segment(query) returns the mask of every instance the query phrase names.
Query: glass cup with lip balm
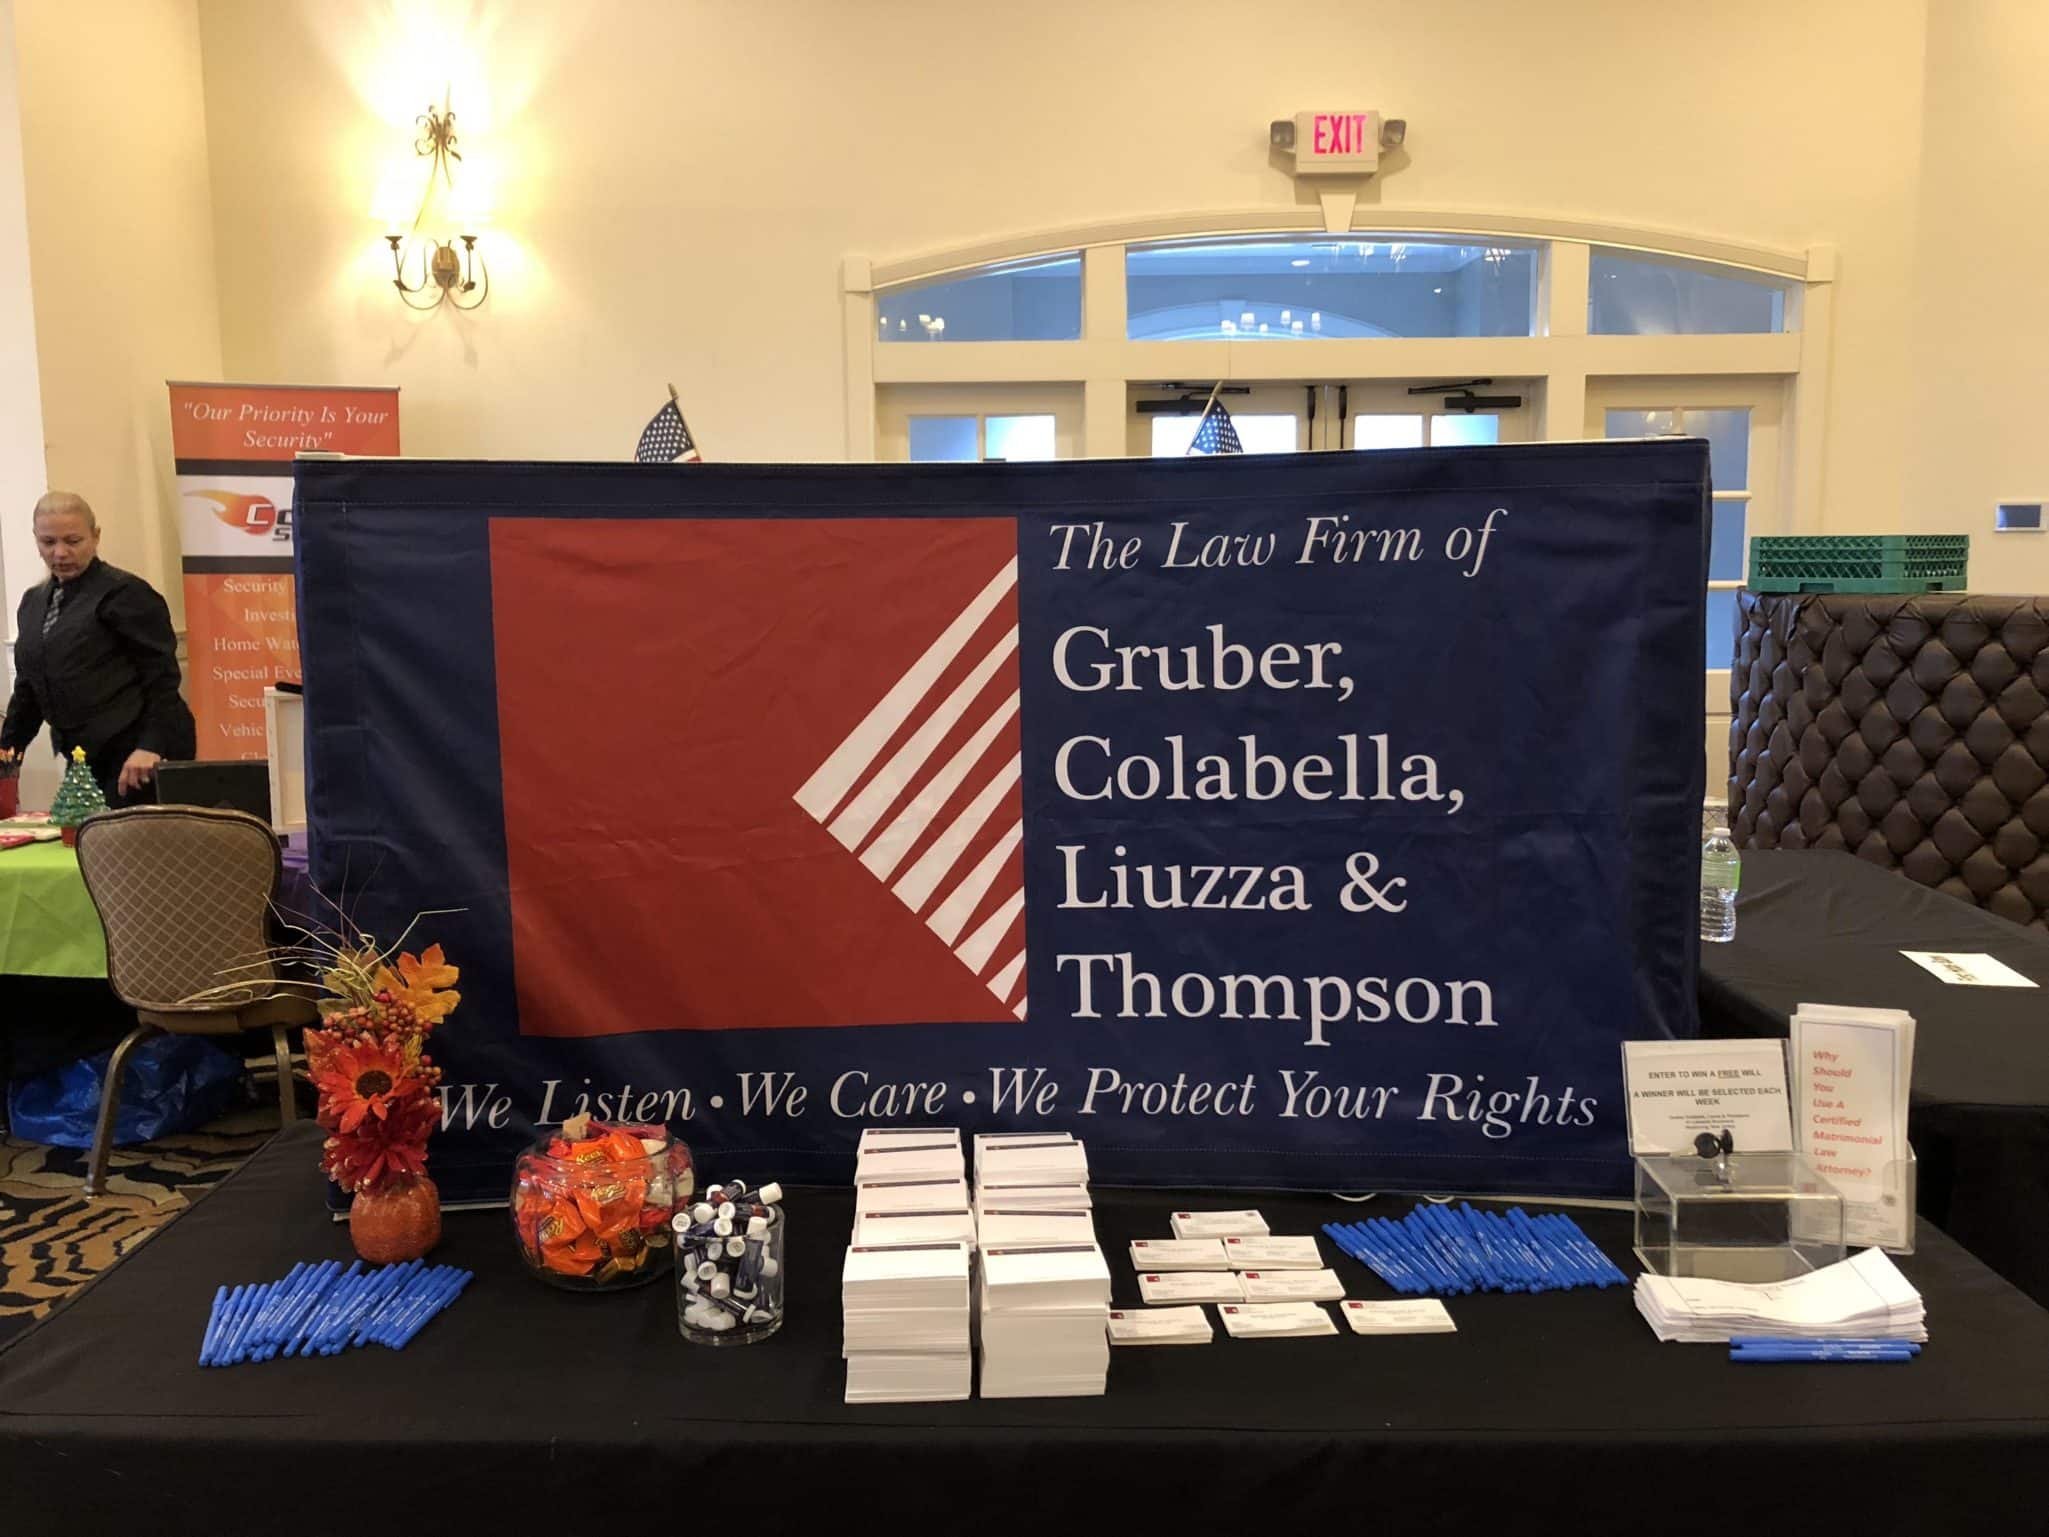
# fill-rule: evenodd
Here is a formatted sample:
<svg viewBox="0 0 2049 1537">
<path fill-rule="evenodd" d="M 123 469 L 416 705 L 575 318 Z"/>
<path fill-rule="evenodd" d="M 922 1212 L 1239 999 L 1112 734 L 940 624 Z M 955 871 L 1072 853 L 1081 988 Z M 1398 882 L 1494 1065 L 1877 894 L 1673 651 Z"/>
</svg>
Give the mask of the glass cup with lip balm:
<svg viewBox="0 0 2049 1537">
<path fill-rule="evenodd" d="M 672 1219 L 680 1332 L 691 1343 L 720 1346 L 754 1343 L 772 1336 L 781 1325 L 784 1311 L 787 1224 L 780 1185 L 771 1181 L 753 1189 L 741 1180 L 707 1187 L 701 1199 L 677 1210 Z"/>
</svg>

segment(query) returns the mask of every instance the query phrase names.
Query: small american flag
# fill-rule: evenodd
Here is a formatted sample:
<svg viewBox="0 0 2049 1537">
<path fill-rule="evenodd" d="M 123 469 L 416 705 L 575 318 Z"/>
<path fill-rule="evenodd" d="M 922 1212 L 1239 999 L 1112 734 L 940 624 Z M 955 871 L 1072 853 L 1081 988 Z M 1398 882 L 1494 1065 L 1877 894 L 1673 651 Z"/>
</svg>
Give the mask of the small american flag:
<svg viewBox="0 0 2049 1537">
<path fill-rule="evenodd" d="M 701 456 L 680 411 L 677 399 L 673 396 L 644 428 L 635 451 L 635 461 L 643 463 L 701 462 Z"/>
<path fill-rule="evenodd" d="M 1211 402 L 1204 413 L 1187 451 L 1191 455 L 1239 454 L 1244 451 L 1230 415 L 1220 399 Z"/>
</svg>

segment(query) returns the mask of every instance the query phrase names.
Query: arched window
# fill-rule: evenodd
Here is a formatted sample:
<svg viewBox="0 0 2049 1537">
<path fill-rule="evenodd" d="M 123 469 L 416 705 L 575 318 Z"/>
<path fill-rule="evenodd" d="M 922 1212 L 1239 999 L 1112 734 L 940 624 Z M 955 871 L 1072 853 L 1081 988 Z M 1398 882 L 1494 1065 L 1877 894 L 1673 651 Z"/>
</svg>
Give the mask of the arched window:
<svg viewBox="0 0 2049 1537">
<path fill-rule="evenodd" d="M 1375 208 L 1376 228 L 1325 231 L 1315 210 L 1265 210 L 1123 222 L 884 262 L 852 257 L 845 267 L 848 453 L 852 458 L 1046 458 L 1183 452 L 1204 398 L 1219 381 L 1248 451 L 1328 451 L 1684 433 L 1709 439 L 1716 498 L 1703 668 L 1713 783 L 1727 714 L 1733 602 L 1750 536 L 1812 528 L 1825 409 L 1834 254 L 1826 247 L 1798 253 L 1611 225 L 1515 216 L 1395 214 Z"/>
</svg>

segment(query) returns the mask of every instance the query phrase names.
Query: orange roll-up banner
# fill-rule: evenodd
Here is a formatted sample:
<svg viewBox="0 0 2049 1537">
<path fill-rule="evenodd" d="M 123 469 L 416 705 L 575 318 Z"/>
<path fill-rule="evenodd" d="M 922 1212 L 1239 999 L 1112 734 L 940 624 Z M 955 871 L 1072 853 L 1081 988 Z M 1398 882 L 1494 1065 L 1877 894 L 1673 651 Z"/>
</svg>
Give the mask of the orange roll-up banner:
<svg viewBox="0 0 2049 1537">
<path fill-rule="evenodd" d="M 197 721 L 199 759 L 263 758 L 266 752 L 263 688 L 299 677 L 292 533 L 292 459 L 302 451 L 394 456 L 400 452 L 397 389 L 378 387 L 275 386 L 170 382 L 172 441 L 180 497 L 187 641 L 187 695 Z"/>
</svg>

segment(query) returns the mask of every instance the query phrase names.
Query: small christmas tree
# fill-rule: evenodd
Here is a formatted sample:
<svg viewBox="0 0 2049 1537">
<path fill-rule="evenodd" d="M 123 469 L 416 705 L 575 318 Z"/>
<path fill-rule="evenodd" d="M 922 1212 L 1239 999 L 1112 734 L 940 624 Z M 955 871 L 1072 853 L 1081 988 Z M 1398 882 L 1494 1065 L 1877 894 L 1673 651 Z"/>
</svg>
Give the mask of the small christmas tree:
<svg viewBox="0 0 2049 1537">
<path fill-rule="evenodd" d="M 107 811 L 109 806 L 87 764 L 85 751 L 81 746 L 72 750 L 71 760 L 51 808 L 51 821 L 63 831 L 63 840 L 67 847 L 75 844 L 77 827 L 90 816 Z"/>
</svg>

